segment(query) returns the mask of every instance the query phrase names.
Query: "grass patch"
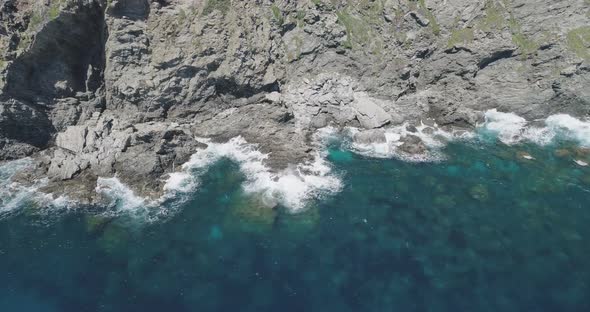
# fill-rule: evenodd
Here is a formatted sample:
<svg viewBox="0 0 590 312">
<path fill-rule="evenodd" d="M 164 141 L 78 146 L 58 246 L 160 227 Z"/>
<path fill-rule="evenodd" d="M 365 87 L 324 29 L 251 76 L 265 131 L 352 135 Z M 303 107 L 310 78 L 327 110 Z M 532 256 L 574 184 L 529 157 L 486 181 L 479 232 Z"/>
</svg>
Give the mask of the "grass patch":
<svg viewBox="0 0 590 312">
<path fill-rule="evenodd" d="M 24 34 L 20 39 L 17 49 L 20 50 L 22 50 L 28 48 L 32 41 L 32 35 L 28 34 Z"/>
<path fill-rule="evenodd" d="M 523 55 L 525 57 L 537 51 L 539 47 L 538 43 L 524 35 L 519 24 L 512 14 L 511 15 L 509 22 L 510 29 L 512 33 L 512 42 L 516 45 Z"/>
<path fill-rule="evenodd" d="M 514 44 L 518 46 L 518 48 L 525 56 L 533 53 L 539 48 L 539 44 L 535 42 L 535 41 L 528 38 L 523 34 L 521 33 L 513 33 L 512 36 L 512 40 Z"/>
<path fill-rule="evenodd" d="M 178 15 L 178 19 L 180 24 L 183 24 L 187 17 L 187 15 L 184 9 L 183 8 L 179 8 Z"/>
<path fill-rule="evenodd" d="M 486 32 L 503 28 L 505 24 L 505 18 L 502 11 L 500 7 L 492 1 L 488 1 L 485 6 L 485 10 L 486 14 L 485 18 L 481 21 L 480 25 L 480 29 Z"/>
<path fill-rule="evenodd" d="M 320 6 L 322 5 L 322 1 L 320 0 L 311 0 L 312 3 L 316 6 Z"/>
<path fill-rule="evenodd" d="M 218 11 L 222 13 L 224 15 L 228 12 L 231 6 L 231 0 L 207 0 L 205 7 L 203 8 L 202 15 L 206 16 L 217 10 Z"/>
<path fill-rule="evenodd" d="M 273 17 L 275 20 L 279 25 L 283 25 L 284 23 L 284 18 L 281 11 L 279 7 L 274 4 L 271 5 L 271 10 Z"/>
<path fill-rule="evenodd" d="M 569 49 L 579 57 L 584 59 L 590 62 L 590 49 L 588 48 L 590 45 L 590 26 L 584 26 L 572 30 L 568 32 L 567 37 L 567 45 Z"/>
<path fill-rule="evenodd" d="M 298 12 L 297 10 L 296 16 L 297 26 L 300 27 L 304 27 L 305 25 L 305 21 L 306 11 L 304 10 L 299 10 Z"/>
<path fill-rule="evenodd" d="M 27 29 L 27 31 L 36 30 L 36 28 L 44 22 L 44 18 L 42 14 L 38 12 L 33 12 L 30 18 L 29 23 Z"/>
<path fill-rule="evenodd" d="M 63 2 L 66 2 L 63 0 L 56 0 L 52 1 L 49 8 L 48 13 L 49 20 L 54 20 L 59 16 Z"/>
<path fill-rule="evenodd" d="M 451 48 L 458 44 L 467 44 L 473 41 L 474 39 L 474 30 L 471 28 L 466 28 L 462 29 L 459 29 L 452 32 L 447 44 L 448 48 Z"/>
<path fill-rule="evenodd" d="M 419 2 L 418 3 L 423 12 L 426 16 L 426 17 L 429 21 L 429 26 L 432 30 L 435 35 L 437 36 L 440 34 L 441 30 L 440 26 L 437 21 L 436 18 L 432 12 L 426 7 L 425 0 L 419 0 Z"/>
<path fill-rule="evenodd" d="M 338 22 L 344 26 L 346 30 L 347 38 L 343 45 L 346 48 L 353 48 L 354 43 L 364 44 L 368 42 L 370 38 L 370 28 L 363 20 L 352 15 L 345 10 L 340 11 L 336 12 L 338 18 Z"/>
<path fill-rule="evenodd" d="M 514 43 L 525 58 L 537 51 L 540 45 L 534 40 L 528 37 L 523 33 L 520 25 L 511 12 L 494 2 L 488 0 L 485 5 L 485 17 L 478 23 L 477 28 L 488 33 L 496 31 L 499 32 L 505 29 L 505 26 L 509 28 L 512 35 L 512 42 Z M 503 0 L 506 8 L 509 8 L 509 3 L 505 0 Z"/>
</svg>

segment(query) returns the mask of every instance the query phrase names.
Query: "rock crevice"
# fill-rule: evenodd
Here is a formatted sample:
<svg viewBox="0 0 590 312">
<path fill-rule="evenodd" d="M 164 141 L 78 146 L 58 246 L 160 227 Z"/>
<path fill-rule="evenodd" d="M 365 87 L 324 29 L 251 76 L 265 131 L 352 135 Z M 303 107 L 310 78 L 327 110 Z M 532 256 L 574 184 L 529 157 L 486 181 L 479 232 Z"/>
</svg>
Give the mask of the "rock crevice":
<svg viewBox="0 0 590 312">
<path fill-rule="evenodd" d="M 120 176 L 136 192 L 150 196 L 160 194 L 163 180 L 199 147 L 194 137 L 208 137 L 222 141 L 240 135 L 269 154 L 268 165 L 276 171 L 310 158 L 314 147 L 309 138 L 316 129 L 330 125 L 337 127 L 354 126 L 369 131 L 358 139 L 369 142 L 382 140 L 381 128 L 429 117 L 441 125 L 472 128 L 480 119 L 484 110 L 495 108 L 534 119 L 556 113 L 590 116 L 588 23 L 590 7 L 583 1 L 471 1 L 449 0 L 352 2 L 343 0 L 294 1 L 82 0 L 54 0 L 50 1 L 4 0 L 0 6 L 0 160 L 32 156 L 40 162 L 35 177 L 51 176 L 50 191 L 79 180 L 87 191 L 98 177 Z M 421 150 L 415 142 L 407 142 L 407 151 Z"/>
</svg>

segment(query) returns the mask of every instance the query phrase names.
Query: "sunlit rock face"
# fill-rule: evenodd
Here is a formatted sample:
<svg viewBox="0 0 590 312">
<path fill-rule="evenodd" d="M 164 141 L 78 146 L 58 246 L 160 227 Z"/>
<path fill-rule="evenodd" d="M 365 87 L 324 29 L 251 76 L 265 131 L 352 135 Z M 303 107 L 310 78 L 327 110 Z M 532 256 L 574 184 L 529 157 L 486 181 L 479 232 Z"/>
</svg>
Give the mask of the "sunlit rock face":
<svg viewBox="0 0 590 312">
<path fill-rule="evenodd" d="M 145 173 L 159 181 L 188 159 L 186 150 L 194 151 L 196 145 L 185 143 L 204 136 L 223 142 L 240 135 L 269 154 L 267 164 L 276 172 L 312 159 L 317 150 L 311 138 L 316 129 L 328 126 L 379 129 L 429 119 L 441 126 L 471 128 L 483 121 L 485 111 L 492 109 L 515 113 L 530 120 L 560 113 L 584 118 L 589 112 L 589 10 L 587 1 L 470 1 L 448 0 L 404 1 L 342 1 L 116 0 L 61 0 L 41 1 L 5 0 L 0 7 L 0 159 L 15 159 L 33 155 L 40 165 L 35 177 L 53 176 L 52 183 L 84 177 L 85 181 L 120 174 L 138 193 L 161 194 L 163 183 L 137 184 L 130 174 Z M 85 135 L 76 139 L 84 145 L 72 150 L 60 143 L 77 129 L 87 129 Z M 418 151 L 416 142 L 405 147 Z"/>
</svg>

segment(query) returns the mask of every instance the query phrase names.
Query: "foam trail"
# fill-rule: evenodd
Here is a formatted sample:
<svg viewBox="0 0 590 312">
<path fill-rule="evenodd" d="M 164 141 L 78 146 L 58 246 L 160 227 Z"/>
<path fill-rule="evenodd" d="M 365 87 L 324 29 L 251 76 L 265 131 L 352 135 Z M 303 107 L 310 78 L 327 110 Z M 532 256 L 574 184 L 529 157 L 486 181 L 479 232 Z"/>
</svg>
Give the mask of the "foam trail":
<svg viewBox="0 0 590 312">
<path fill-rule="evenodd" d="M 47 179 L 43 179 L 35 181 L 31 185 L 26 185 L 13 181 L 13 178 L 18 172 L 33 166 L 33 161 L 29 158 L 22 159 L 8 162 L 0 165 L 0 218 L 14 213 L 18 213 L 22 208 L 35 208 L 31 212 L 38 214 L 50 214 L 72 208 L 75 203 L 63 195 L 55 199 L 52 195 L 39 192 L 39 188 L 47 184 Z"/>
<path fill-rule="evenodd" d="M 97 185 L 95 190 L 97 194 L 102 195 L 106 199 L 105 203 L 109 208 L 107 214 L 115 214 L 117 215 L 122 213 L 134 215 L 141 215 L 147 213 L 148 203 L 147 199 L 136 195 L 134 193 L 131 189 L 124 184 L 116 177 L 110 178 L 98 178 Z"/>
<path fill-rule="evenodd" d="M 583 121 L 566 114 L 556 114 L 558 115 L 553 115 L 547 118 L 545 122 L 548 128 L 560 135 L 566 138 L 574 140 L 578 142 L 583 146 L 590 147 L 590 121 Z"/>
<path fill-rule="evenodd" d="M 432 126 L 428 126 L 421 122 L 414 132 L 408 130 L 409 123 L 405 123 L 399 126 L 387 128 L 384 129 L 385 133 L 386 142 L 382 143 L 361 144 L 353 141 L 350 145 L 351 150 L 359 154 L 370 157 L 381 158 L 397 158 L 405 161 L 416 162 L 431 162 L 444 160 L 446 157 L 440 150 L 450 141 L 458 139 L 466 139 L 474 136 L 470 133 L 463 131 L 448 132 L 439 128 L 436 124 Z M 410 155 L 401 151 L 399 147 L 404 144 L 403 139 L 410 135 L 419 137 L 424 144 L 429 150 L 423 154 Z M 346 128 L 346 136 L 351 140 L 360 130 L 356 128 Z"/>
<path fill-rule="evenodd" d="M 244 190 L 249 193 L 260 193 L 269 205 L 279 202 L 294 212 L 302 210 L 310 199 L 320 197 L 324 194 L 336 193 L 341 187 L 341 180 L 331 173 L 331 169 L 324 159 L 325 155 L 317 154 L 314 161 L 298 165 L 277 173 L 273 172 L 264 164 L 268 156 L 257 149 L 257 145 L 248 143 L 241 137 L 236 137 L 225 143 L 214 143 L 207 139 L 199 139 L 209 147 L 195 153 L 187 163 L 182 166 L 185 172 L 172 175 L 167 182 L 168 189 L 182 190 L 185 185 L 196 186 L 196 181 L 190 181 L 196 175 L 202 174 L 206 168 L 224 157 L 236 162 L 246 177 L 246 181 L 244 185 Z"/>
<path fill-rule="evenodd" d="M 485 112 L 485 122 L 481 129 L 496 136 L 502 142 L 508 145 L 518 144 L 524 141 L 530 142 L 541 145 L 545 145 L 560 139 L 574 140 L 583 146 L 590 146 L 590 122 L 581 120 L 566 114 L 559 114 L 550 116 L 544 120 L 544 126 L 532 125 L 525 119 L 515 114 L 499 112 L 495 109 Z"/>
<path fill-rule="evenodd" d="M 26 158 L 21 160 L 11 161 L 0 165 L 0 217 L 15 211 L 25 202 L 30 198 L 35 189 L 32 188 L 27 188 L 17 183 L 12 181 L 13 176 L 19 171 L 32 165 L 32 161 Z"/>
<path fill-rule="evenodd" d="M 499 140 L 506 144 L 512 144 L 517 142 L 520 140 L 522 132 L 527 122 L 524 118 L 512 113 L 507 113 L 499 112 L 495 109 L 485 112 L 485 129 L 497 136 Z"/>
<path fill-rule="evenodd" d="M 187 193 L 195 189 L 198 185 L 198 181 L 190 174 L 186 172 L 175 172 L 170 174 L 164 186 L 164 190 L 174 194 L 179 193 Z"/>
</svg>

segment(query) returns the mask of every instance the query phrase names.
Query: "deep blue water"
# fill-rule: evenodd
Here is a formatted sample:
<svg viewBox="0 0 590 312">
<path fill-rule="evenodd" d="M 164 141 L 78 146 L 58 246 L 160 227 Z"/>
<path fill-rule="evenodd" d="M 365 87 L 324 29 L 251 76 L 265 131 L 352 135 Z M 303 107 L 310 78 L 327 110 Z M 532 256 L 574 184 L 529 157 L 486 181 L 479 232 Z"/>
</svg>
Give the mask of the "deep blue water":
<svg viewBox="0 0 590 312">
<path fill-rule="evenodd" d="M 532 145 L 473 144 L 453 143 L 444 149 L 449 159 L 440 163 L 408 163 L 393 159 L 371 159 L 333 147 L 328 158 L 344 182 L 344 189 L 338 194 L 310 204 L 305 212 L 294 215 L 282 208 L 275 210 L 260 207 L 256 199 L 243 193 L 241 183 L 244 179 L 237 166 L 228 160 L 217 162 L 203 177 L 199 189 L 177 214 L 165 220 L 149 224 L 127 217 L 105 218 L 86 213 L 69 213 L 55 218 L 24 212 L 0 221 L 0 311 L 7 311 L 442 311 L 590 311 L 590 169 L 573 164 L 573 158 L 588 159 L 586 151 L 572 147 L 556 152 L 559 146 L 540 147 Z M 525 150 L 537 160 L 526 160 L 518 155 Z"/>
</svg>

